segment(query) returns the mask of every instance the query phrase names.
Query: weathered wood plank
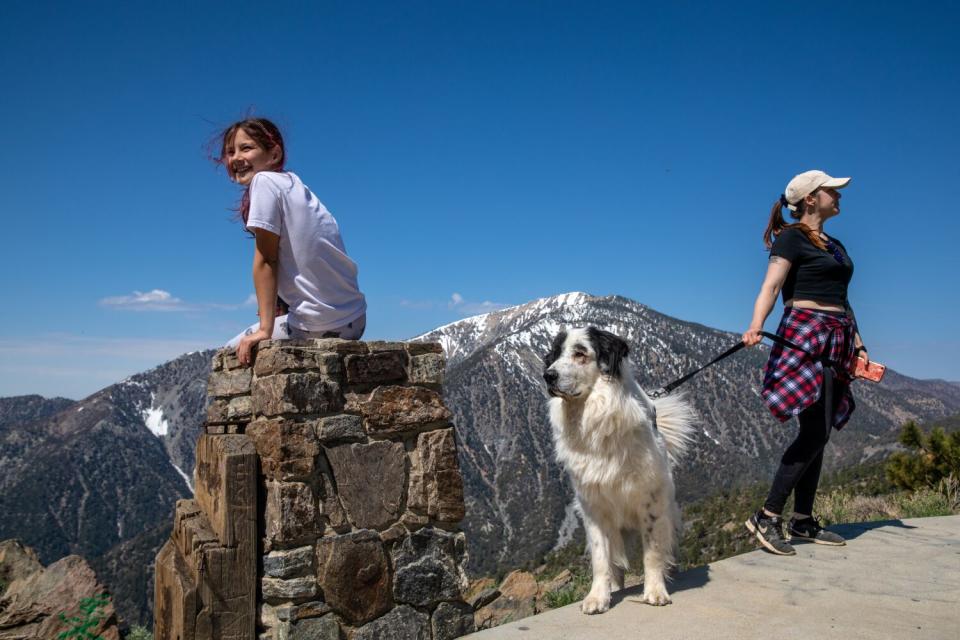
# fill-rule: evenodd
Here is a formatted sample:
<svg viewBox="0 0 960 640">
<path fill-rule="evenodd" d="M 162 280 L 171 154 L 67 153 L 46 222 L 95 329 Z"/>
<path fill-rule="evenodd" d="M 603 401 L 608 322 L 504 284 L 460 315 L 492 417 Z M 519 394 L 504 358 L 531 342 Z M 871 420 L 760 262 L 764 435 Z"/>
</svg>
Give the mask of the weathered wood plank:
<svg viewBox="0 0 960 640">
<path fill-rule="evenodd" d="M 252 441 L 246 435 L 218 435 L 202 434 L 197 443 L 196 458 L 196 503 L 207 516 L 211 527 L 221 544 L 226 547 L 235 547 L 243 541 L 256 544 L 257 453 Z"/>
<path fill-rule="evenodd" d="M 195 627 L 197 614 L 197 599 L 196 586 L 190 575 L 189 569 L 172 540 L 168 540 L 156 557 L 154 605 L 154 637 L 158 640 L 209 640 L 211 636 L 197 636 Z"/>
</svg>

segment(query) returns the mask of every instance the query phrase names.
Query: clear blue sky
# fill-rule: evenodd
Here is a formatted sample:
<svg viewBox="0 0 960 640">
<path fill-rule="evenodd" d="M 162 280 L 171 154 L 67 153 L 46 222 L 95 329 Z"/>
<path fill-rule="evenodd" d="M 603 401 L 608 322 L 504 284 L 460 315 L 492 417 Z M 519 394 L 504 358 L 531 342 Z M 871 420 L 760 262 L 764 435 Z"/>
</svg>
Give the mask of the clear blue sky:
<svg viewBox="0 0 960 640">
<path fill-rule="evenodd" d="M 670 315 L 728 330 L 744 330 L 767 261 L 760 239 L 771 202 L 794 174 L 814 167 L 855 179 L 844 193 L 842 213 L 826 229 L 843 240 L 857 264 L 850 295 L 872 356 L 911 376 L 960 380 L 960 340 L 957 336 L 957 232 L 960 60 L 955 3 L 576 3 L 546 2 L 326 3 L 5 3 L 0 16 L 0 190 L 4 234 L 0 339 L 0 396 L 33 393 L 78 397 L 188 350 L 216 345 L 255 320 L 250 274 L 251 244 L 229 216 L 240 192 L 208 160 L 205 145 L 220 128 L 251 110 L 279 122 L 288 141 L 289 164 L 337 216 L 369 302 L 368 338 L 407 338 L 482 309 L 575 290 L 628 296 Z M 154 304 L 137 303 L 137 293 L 156 291 Z"/>
</svg>

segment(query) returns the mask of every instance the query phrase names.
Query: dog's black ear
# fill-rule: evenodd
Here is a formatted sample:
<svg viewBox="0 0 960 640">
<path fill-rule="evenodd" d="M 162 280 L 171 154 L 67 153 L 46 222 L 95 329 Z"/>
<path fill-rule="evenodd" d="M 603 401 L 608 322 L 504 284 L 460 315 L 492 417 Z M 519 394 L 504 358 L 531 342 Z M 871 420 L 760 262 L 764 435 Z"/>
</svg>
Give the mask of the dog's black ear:
<svg viewBox="0 0 960 640">
<path fill-rule="evenodd" d="M 620 377 L 622 360 L 629 354 L 629 345 L 621 338 L 612 333 L 589 326 L 587 333 L 597 357 L 598 366 L 603 374 Z"/>
<path fill-rule="evenodd" d="M 567 331 L 561 331 L 553 340 L 550 352 L 544 357 L 544 369 L 548 368 L 560 357 L 567 335 Z"/>
</svg>

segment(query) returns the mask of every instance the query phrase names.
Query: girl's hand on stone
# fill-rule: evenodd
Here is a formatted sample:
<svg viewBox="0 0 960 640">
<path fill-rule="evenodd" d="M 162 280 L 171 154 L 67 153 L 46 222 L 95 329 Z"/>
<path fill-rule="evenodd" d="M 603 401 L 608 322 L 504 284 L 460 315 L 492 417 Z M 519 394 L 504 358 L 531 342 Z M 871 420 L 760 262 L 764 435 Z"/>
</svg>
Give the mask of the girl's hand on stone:
<svg viewBox="0 0 960 640">
<path fill-rule="evenodd" d="M 261 328 L 249 335 L 242 338 L 237 348 L 237 357 L 241 365 L 246 366 L 250 366 L 252 359 L 252 352 L 254 347 L 261 341 L 270 339 L 270 333 Z"/>
</svg>

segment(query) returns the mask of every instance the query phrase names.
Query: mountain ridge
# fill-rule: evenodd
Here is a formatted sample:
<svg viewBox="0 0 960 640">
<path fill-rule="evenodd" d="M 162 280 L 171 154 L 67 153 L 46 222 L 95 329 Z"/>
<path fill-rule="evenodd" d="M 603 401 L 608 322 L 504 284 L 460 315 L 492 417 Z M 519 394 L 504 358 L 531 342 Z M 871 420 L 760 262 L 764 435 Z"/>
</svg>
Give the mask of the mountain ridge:
<svg viewBox="0 0 960 640">
<path fill-rule="evenodd" d="M 116 606 L 127 622 L 149 622 L 152 582 L 147 568 L 166 533 L 175 499 L 189 496 L 196 438 L 205 417 L 206 382 L 214 350 L 189 353 L 105 388 L 80 401 L 22 396 L 24 405 L 0 399 L 0 462 L 13 471 L 0 480 L 0 512 L 22 514 L 15 524 L 8 517 L 0 527 L 0 538 L 22 537 L 49 562 L 69 552 L 86 556 L 111 588 L 126 590 Z M 448 323 L 411 340 L 439 340 L 448 356 L 444 398 L 454 417 L 467 506 L 466 530 L 472 574 L 487 574 L 537 563 L 544 554 L 580 535 L 570 488 L 554 457 L 541 377 L 542 355 L 562 326 L 594 324 L 628 339 L 636 377 L 645 390 L 656 388 L 701 365 L 734 343 L 740 335 L 668 316 L 626 297 L 571 292 Z M 692 455 L 676 470 L 681 500 L 767 477 L 792 435 L 793 424 L 776 425 L 758 397 L 767 346 L 744 350 L 700 374 L 683 387 L 703 419 Z M 906 419 L 921 420 L 960 413 L 960 385 L 915 380 L 892 371 L 881 385 L 856 384 L 859 407 L 850 426 L 834 436 L 827 462 L 828 469 L 877 458 L 894 449 L 899 425 Z M 85 525 L 69 515 L 83 512 Z"/>
</svg>

